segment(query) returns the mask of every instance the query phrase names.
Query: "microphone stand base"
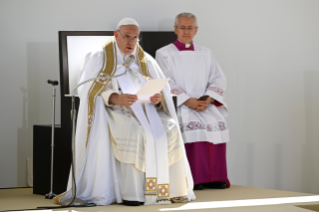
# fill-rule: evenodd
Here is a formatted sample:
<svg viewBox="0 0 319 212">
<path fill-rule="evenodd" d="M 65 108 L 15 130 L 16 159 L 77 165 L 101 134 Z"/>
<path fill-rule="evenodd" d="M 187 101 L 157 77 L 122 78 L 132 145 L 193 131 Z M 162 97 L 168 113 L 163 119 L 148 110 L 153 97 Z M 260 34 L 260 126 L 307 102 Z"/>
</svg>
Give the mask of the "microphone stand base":
<svg viewBox="0 0 319 212">
<path fill-rule="evenodd" d="M 72 202 L 72 204 L 69 206 L 88 206 L 89 204 L 89 203 L 83 200 L 76 198 L 75 198 L 73 202 L 72 201 L 73 199 L 73 197 L 70 198 L 62 202 L 61 203 L 62 206 L 67 206 Z"/>
<path fill-rule="evenodd" d="M 54 194 L 51 190 L 51 192 L 45 195 L 45 199 L 52 199 L 57 196 L 55 195 L 57 194 Z"/>
</svg>

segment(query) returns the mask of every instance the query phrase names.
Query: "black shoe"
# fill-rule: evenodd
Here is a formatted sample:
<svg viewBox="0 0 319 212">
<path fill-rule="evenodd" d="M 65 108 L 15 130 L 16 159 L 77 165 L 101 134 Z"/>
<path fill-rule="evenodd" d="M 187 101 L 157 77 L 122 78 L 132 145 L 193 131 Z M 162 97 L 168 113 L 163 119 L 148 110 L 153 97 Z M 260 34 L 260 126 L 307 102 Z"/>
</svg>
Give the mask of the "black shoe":
<svg viewBox="0 0 319 212">
<path fill-rule="evenodd" d="M 213 189 L 226 189 L 227 187 L 226 183 L 218 181 L 214 181 L 216 182 L 205 183 L 205 187 Z"/>
<path fill-rule="evenodd" d="M 198 184 L 194 185 L 194 186 L 193 190 L 203 190 L 204 188 L 203 184 Z"/>
<path fill-rule="evenodd" d="M 123 200 L 123 204 L 127 206 L 137 206 L 142 205 L 140 203 L 144 204 L 144 202 L 132 201 Z"/>
</svg>

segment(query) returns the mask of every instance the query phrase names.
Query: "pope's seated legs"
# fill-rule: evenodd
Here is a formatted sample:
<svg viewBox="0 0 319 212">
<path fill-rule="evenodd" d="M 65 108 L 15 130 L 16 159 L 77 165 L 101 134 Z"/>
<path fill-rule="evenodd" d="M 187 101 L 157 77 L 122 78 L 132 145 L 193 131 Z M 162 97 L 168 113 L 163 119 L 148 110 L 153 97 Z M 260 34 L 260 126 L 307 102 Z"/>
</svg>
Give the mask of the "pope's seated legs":
<svg viewBox="0 0 319 212">
<path fill-rule="evenodd" d="M 145 199 L 144 197 L 145 179 L 145 173 L 135 168 L 135 166 L 131 164 L 123 163 L 122 163 L 117 160 L 118 173 L 119 177 L 120 189 L 123 200 L 128 201 L 133 201 L 139 203 L 139 202 L 144 203 Z"/>
</svg>

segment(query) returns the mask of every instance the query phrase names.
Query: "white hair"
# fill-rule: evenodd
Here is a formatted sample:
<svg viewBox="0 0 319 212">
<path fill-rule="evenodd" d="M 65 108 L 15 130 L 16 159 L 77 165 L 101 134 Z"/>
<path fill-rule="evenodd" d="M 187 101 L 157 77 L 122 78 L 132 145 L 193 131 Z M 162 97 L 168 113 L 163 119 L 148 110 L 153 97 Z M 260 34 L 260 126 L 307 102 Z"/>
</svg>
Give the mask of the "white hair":
<svg viewBox="0 0 319 212">
<path fill-rule="evenodd" d="M 178 24 L 178 19 L 181 17 L 194 18 L 195 23 L 195 27 L 198 27 L 197 22 L 197 18 L 194 14 L 185 12 L 183 13 L 181 13 L 176 16 L 175 21 L 175 25 L 177 28 Z"/>
</svg>

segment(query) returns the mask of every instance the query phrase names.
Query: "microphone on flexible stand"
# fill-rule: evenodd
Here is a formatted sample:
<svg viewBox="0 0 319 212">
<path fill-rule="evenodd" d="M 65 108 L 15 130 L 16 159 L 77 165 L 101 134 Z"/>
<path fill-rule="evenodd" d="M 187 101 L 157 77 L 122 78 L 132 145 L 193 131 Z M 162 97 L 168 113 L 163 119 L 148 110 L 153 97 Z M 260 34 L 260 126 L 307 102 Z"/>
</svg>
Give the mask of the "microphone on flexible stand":
<svg viewBox="0 0 319 212">
<path fill-rule="evenodd" d="M 51 171 L 50 188 L 50 193 L 46 194 L 45 197 L 47 199 L 52 199 L 56 196 L 53 192 L 53 166 L 54 148 L 54 138 L 55 120 L 55 105 L 56 91 L 55 86 L 58 85 L 58 81 L 50 80 L 46 81 L 53 86 L 53 107 L 52 120 L 51 143 Z"/>
<path fill-rule="evenodd" d="M 72 94 L 72 98 L 75 96 L 75 92 L 78 88 L 79 87 L 82 85 L 87 83 L 88 82 L 100 79 L 103 79 L 116 78 L 121 76 L 127 74 L 128 70 L 130 66 L 133 62 L 135 60 L 135 56 L 134 55 L 130 55 L 128 60 L 129 61 L 125 62 L 125 66 L 126 68 L 124 72 L 124 73 L 112 76 L 98 77 L 89 79 L 85 81 L 84 81 L 76 86 L 73 91 Z"/>
<path fill-rule="evenodd" d="M 135 56 L 134 55 L 130 55 L 128 60 L 125 64 L 128 69 L 134 61 L 135 60 Z"/>
<path fill-rule="evenodd" d="M 75 93 L 78 88 L 82 85 L 87 83 L 88 82 L 100 79 L 103 79 L 116 78 L 126 74 L 130 68 L 129 68 L 135 59 L 135 55 L 130 55 L 128 58 L 127 62 L 125 62 L 125 68 L 126 66 L 124 73 L 112 76 L 98 77 L 89 79 L 79 84 L 73 89 L 72 96 L 72 107 L 71 111 L 72 131 L 72 161 L 71 163 L 72 167 L 71 171 L 72 177 L 72 197 L 62 202 L 61 203 L 62 206 L 58 207 L 38 207 L 38 209 L 46 209 L 63 208 L 72 206 L 74 207 L 89 206 L 87 207 L 95 206 L 95 204 L 91 203 L 87 203 L 86 201 L 76 198 L 76 194 L 75 171 L 75 113 L 76 115 L 75 108 Z M 52 191 L 52 179 L 51 181 L 51 191 L 50 193 L 45 196 L 47 196 L 51 199 L 55 197 L 56 196 Z M 53 85 L 54 90 L 56 85 L 58 85 L 58 81 L 56 81 L 48 80 L 48 83 Z M 52 155 L 52 162 L 53 160 L 53 153 Z M 54 98 L 55 96 L 55 90 L 54 91 Z M 53 165 L 52 164 L 51 169 L 52 170 Z M 54 117 L 53 119 L 53 124 L 54 122 Z M 52 152 L 53 150 L 53 145 L 52 147 Z M 53 176 L 53 174 L 50 175 Z"/>
</svg>

